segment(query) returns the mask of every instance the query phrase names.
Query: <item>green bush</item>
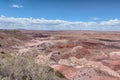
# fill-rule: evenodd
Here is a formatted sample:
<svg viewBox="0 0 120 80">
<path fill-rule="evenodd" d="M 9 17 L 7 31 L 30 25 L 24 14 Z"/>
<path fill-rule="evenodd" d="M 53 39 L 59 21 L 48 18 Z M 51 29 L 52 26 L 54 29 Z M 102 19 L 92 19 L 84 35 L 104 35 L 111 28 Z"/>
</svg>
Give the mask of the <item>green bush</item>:
<svg viewBox="0 0 120 80">
<path fill-rule="evenodd" d="M 3 51 L 0 52 L 1 54 L 5 54 L 5 52 Z"/>
<path fill-rule="evenodd" d="M 0 46 L 1 47 L 2 47 L 1 43 Z"/>
<path fill-rule="evenodd" d="M 55 72 L 56 76 L 57 76 L 61 78 L 65 78 L 65 77 L 61 72 L 57 71 Z"/>
<path fill-rule="evenodd" d="M 54 70 L 48 66 L 39 65 L 33 62 L 35 61 L 21 57 L 13 57 L 9 58 L 4 58 L 0 59 L 0 80 L 64 80 L 56 76 Z"/>
</svg>

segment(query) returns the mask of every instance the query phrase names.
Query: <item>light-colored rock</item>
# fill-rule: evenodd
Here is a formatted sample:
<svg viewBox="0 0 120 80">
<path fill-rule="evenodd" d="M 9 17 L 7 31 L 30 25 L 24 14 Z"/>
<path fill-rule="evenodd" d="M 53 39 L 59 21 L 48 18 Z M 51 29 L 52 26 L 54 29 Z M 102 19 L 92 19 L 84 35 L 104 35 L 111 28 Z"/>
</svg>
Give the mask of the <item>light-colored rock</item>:
<svg viewBox="0 0 120 80">
<path fill-rule="evenodd" d="M 76 53 L 80 51 L 83 47 L 81 46 L 78 46 L 74 47 L 71 51 L 72 53 Z"/>
<path fill-rule="evenodd" d="M 116 72 L 108 67 L 103 65 L 101 62 L 91 61 L 89 61 L 86 59 L 85 58 L 81 59 L 71 58 L 73 59 L 63 59 L 59 61 L 59 64 L 73 66 L 75 68 L 87 67 L 91 67 L 95 69 L 97 69 L 104 72 L 109 75 L 120 78 L 120 75 Z"/>
<path fill-rule="evenodd" d="M 69 52 L 70 57 L 82 58 L 88 56 L 90 54 L 89 50 L 81 46 L 77 46 L 73 48 L 70 52 L 70 54 Z"/>
<path fill-rule="evenodd" d="M 109 58 L 108 57 L 107 53 L 106 55 L 102 50 L 94 50 L 90 51 L 91 55 L 86 58 L 90 60 L 92 60 L 99 61 L 105 59 Z"/>
<path fill-rule="evenodd" d="M 80 60 L 76 58 L 75 57 L 71 57 L 67 59 L 60 59 L 58 63 L 64 65 L 76 67 L 81 66 L 79 62 L 81 62 L 79 61 L 85 59 L 84 61 L 86 61 L 86 59 L 84 58 L 80 59 Z"/>
<path fill-rule="evenodd" d="M 50 60 L 54 61 L 58 61 L 60 58 L 61 54 L 62 53 L 58 51 L 54 51 L 52 52 L 47 56 L 51 59 Z"/>
<path fill-rule="evenodd" d="M 113 52 L 109 53 L 109 58 L 112 59 L 120 59 L 120 52 Z"/>
<path fill-rule="evenodd" d="M 49 65 L 49 58 L 47 56 L 43 55 L 39 55 L 35 58 L 35 62 L 42 65 Z"/>
</svg>

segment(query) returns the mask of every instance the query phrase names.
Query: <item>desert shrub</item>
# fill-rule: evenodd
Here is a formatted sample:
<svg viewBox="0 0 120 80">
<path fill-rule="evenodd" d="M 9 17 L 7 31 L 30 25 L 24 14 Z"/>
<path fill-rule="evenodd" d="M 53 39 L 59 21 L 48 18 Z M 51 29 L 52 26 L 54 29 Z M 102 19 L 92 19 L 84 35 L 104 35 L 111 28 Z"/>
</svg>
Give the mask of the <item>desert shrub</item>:
<svg viewBox="0 0 120 80">
<path fill-rule="evenodd" d="M 0 52 L 1 54 L 5 54 L 5 52 L 3 51 Z"/>
<path fill-rule="evenodd" d="M 2 56 L 7 58 L 12 57 L 11 54 L 7 53 L 3 51 L 2 52 L 1 50 L 0 55 L 2 55 Z"/>
<path fill-rule="evenodd" d="M 2 47 L 2 44 L 0 44 L 0 47 Z"/>
<path fill-rule="evenodd" d="M 55 75 L 61 78 L 65 78 L 65 77 L 61 72 L 57 71 L 56 70 Z"/>
<path fill-rule="evenodd" d="M 13 57 L 11 58 L 6 58 L 0 59 L 0 80 L 64 80 L 60 78 L 56 76 L 55 75 L 54 70 L 48 66 L 39 65 L 33 62 L 35 61 L 21 57 Z"/>
</svg>

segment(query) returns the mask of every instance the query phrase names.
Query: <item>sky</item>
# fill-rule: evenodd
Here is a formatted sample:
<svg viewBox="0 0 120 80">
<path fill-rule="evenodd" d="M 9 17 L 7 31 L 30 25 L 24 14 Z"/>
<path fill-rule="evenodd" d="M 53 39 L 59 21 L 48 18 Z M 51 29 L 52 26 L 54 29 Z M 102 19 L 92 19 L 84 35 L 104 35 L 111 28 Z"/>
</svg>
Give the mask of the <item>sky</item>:
<svg viewBox="0 0 120 80">
<path fill-rule="evenodd" d="M 95 30 L 116 31 L 120 31 L 120 0 L 0 0 L 0 29 L 26 29 L 45 30 Z"/>
</svg>

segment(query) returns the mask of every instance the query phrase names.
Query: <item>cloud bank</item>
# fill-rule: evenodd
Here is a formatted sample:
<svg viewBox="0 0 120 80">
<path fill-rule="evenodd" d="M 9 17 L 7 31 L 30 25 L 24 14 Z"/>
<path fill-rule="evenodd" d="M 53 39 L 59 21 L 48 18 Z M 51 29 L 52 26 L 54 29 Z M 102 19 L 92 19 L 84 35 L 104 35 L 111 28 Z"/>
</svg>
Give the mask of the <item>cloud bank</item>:
<svg viewBox="0 0 120 80">
<path fill-rule="evenodd" d="M 99 30 L 114 31 L 120 31 L 120 20 L 118 19 L 113 19 L 106 21 L 94 22 L 96 21 L 84 22 L 80 21 L 76 22 L 74 22 L 62 20 L 56 19 L 58 20 L 50 20 L 42 18 L 41 19 L 25 18 L 20 18 L 10 17 L 0 16 L 0 29 L 26 29 L 41 30 Z"/>
</svg>

